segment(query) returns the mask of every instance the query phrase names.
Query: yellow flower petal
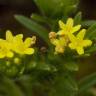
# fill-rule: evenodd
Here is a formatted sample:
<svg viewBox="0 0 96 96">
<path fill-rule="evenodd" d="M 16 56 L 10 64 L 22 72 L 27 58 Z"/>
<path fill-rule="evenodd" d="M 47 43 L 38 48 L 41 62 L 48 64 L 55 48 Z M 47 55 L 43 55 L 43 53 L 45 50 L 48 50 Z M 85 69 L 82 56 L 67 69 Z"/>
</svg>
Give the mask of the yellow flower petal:
<svg viewBox="0 0 96 96">
<path fill-rule="evenodd" d="M 56 46 L 55 49 L 55 54 L 60 53 L 64 53 L 64 47 L 60 46 Z"/>
<path fill-rule="evenodd" d="M 57 35 L 65 35 L 67 33 L 63 31 L 65 30 L 61 30 L 57 32 Z"/>
<path fill-rule="evenodd" d="M 72 18 L 69 18 L 67 21 L 66 25 L 68 29 L 72 28 L 73 27 L 73 23 L 74 23 Z"/>
<path fill-rule="evenodd" d="M 91 46 L 92 45 L 92 41 L 90 40 L 83 40 L 82 44 L 84 47 Z"/>
<path fill-rule="evenodd" d="M 12 58 L 14 55 L 14 53 L 10 51 L 6 54 L 6 57 Z"/>
<path fill-rule="evenodd" d="M 9 30 L 7 30 L 6 33 L 6 40 L 10 42 L 13 41 L 13 36 L 11 31 Z"/>
<path fill-rule="evenodd" d="M 0 58 L 4 58 L 5 56 L 5 54 L 0 53 Z"/>
<path fill-rule="evenodd" d="M 82 25 L 76 25 L 76 26 L 72 28 L 72 33 L 76 32 L 76 31 L 80 30 L 81 26 Z"/>
<path fill-rule="evenodd" d="M 69 49 L 75 49 L 76 46 L 72 43 L 71 42 L 68 46 L 71 48 Z"/>
<path fill-rule="evenodd" d="M 59 42 L 61 46 L 66 46 L 68 42 L 67 38 L 64 36 L 63 36 L 59 38 Z"/>
<path fill-rule="evenodd" d="M 82 29 L 77 35 L 78 36 L 76 36 L 78 40 L 83 40 L 84 37 L 86 33 L 86 29 Z"/>
<path fill-rule="evenodd" d="M 19 34 L 15 36 L 15 38 L 20 40 L 23 39 L 23 34 Z"/>
<path fill-rule="evenodd" d="M 24 43 L 26 47 L 30 47 L 32 42 L 32 38 L 26 38 L 26 41 L 25 39 Z"/>
<path fill-rule="evenodd" d="M 81 47 L 77 47 L 76 49 L 78 54 L 80 55 L 84 54 L 84 49 Z"/>
<path fill-rule="evenodd" d="M 52 39 L 50 40 L 53 45 L 59 45 L 59 40 L 57 39 Z"/>
<path fill-rule="evenodd" d="M 30 55 L 34 53 L 34 49 L 32 48 L 28 48 L 23 52 L 26 54 Z"/>
<path fill-rule="evenodd" d="M 77 40 L 77 39 L 73 34 L 69 33 L 68 36 L 70 41 L 72 42 L 76 42 Z"/>
<path fill-rule="evenodd" d="M 60 19 L 59 21 L 59 26 L 62 30 L 65 26 L 65 25 Z"/>
</svg>

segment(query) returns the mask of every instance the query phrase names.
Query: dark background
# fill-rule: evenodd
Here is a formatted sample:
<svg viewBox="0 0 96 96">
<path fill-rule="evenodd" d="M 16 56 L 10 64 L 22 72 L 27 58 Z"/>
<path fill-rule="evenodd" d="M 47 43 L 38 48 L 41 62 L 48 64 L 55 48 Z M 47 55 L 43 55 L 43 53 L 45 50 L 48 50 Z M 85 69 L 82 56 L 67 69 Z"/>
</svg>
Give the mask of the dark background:
<svg viewBox="0 0 96 96">
<path fill-rule="evenodd" d="M 17 26 L 18 28 L 18 24 L 16 25 L 17 22 L 16 21 L 14 18 L 14 15 L 17 14 L 22 14 L 27 16 L 31 16 L 29 15 L 33 12 L 38 12 L 38 10 L 34 2 L 32 1 L 34 0 L 0 0 L 0 29 L 6 29 L 4 28 L 9 29 L 11 28 L 12 29 L 16 28 L 14 29 L 18 29 Z M 83 18 L 90 19 L 96 19 L 96 0 L 80 0 L 79 7 L 78 5 L 78 10 L 82 11 L 83 15 Z"/>
<path fill-rule="evenodd" d="M 34 2 L 32 1 L 34 0 L 0 0 L 0 29 L 3 29 L 1 30 L 6 29 L 4 30 L 9 29 L 14 30 L 14 28 L 17 29 L 19 28 L 17 27 L 21 28 L 21 26 L 19 27 L 16 20 L 14 19 L 14 15 L 16 14 L 20 14 L 28 16 L 30 16 L 30 14 L 34 12 L 38 12 L 38 10 Z M 83 18 L 90 19 L 96 19 L 96 0 L 80 0 L 78 8 L 78 10 L 82 11 L 83 15 Z"/>
<path fill-rule="evenodd" d="M 80 10 L 82 11 L 84 18 L 91 19 L 96 19 L 96 0 L 80 0 L 79 7 Z"/>
</svg>

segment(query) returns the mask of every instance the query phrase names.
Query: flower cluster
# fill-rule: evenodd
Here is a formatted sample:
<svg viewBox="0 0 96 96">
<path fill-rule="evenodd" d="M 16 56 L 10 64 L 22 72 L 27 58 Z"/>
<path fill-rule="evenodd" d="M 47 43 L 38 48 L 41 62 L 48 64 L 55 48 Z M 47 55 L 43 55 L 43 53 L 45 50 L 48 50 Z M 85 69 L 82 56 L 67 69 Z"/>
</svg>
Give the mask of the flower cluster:
<svg viewBox="0 0 96 96">
<path fill-rule="evenodd" d="M 36 38 L 34 35 L 32 38 L 29 37 L 24 40 L 26 41 L 23 41 L 23 34 L 19 34 L 15 36 L 13 36 L 11 31 L 7 30 L 6 33 L 6 39 L 4 40 L 5 39 L 0 39 L 0 58 L 10 57 L 10 58 L 14 56 L 14 53 L 21 54 L 19 55 L 29 54 L 30 55 L 34 53 L 34 49 L 32 48 L 30 48 L 32 44 L 33 46 L 34 42 L 35 44 Z"/>
<path fill-rule="evenodd" d="M 72 18 L 69 18 L 66 23 L 65 25 L 60 19 L 59 24 L 60 29 L 57 33 L 53 32 L 50 32 L 49 35 L 50 40 L 53 45 L 55 45 L 55 54 L 60 53 L 64 53 L 65 47 L 69 47 L 71 49 L 76 50 L 79 55 L 85 54 L 84 53 L 84 48 L 92 45 L 92 41 L 87 39 L 84 40 L 84 37 L 86 33 L 86 29 L 81 29 L 80 31 L 81 25 L 78 25 L 74 26 L 74 22 Z M 79 32 L 77 34 L 73 34 L 76 32 Z"/>
</svg>

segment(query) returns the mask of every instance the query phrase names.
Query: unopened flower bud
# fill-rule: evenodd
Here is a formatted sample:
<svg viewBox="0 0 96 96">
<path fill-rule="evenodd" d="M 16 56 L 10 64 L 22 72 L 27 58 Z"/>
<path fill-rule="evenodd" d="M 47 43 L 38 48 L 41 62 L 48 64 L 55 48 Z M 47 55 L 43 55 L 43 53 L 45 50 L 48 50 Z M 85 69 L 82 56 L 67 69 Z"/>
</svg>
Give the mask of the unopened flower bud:
<svg viewBox="0 0 96 96">
<path fill-rule="evenodd" d="M 54 32 L 50 32 L 49 34 L 49 38 L 52 39 L 52 38 L 56 38 L 56 33 Z"/>
<path fill-rule="evenodd" d="M 35 44 L 36 40 L 36 36 L 32 36 L 32 44 Z"/>
<path fill-rule="evenodd" d="M 15 64 L 19 64 L 20 63 L 20 59 L 16 57 L 15 59 L 14 57 L 14 62 Z"/>
</svg>

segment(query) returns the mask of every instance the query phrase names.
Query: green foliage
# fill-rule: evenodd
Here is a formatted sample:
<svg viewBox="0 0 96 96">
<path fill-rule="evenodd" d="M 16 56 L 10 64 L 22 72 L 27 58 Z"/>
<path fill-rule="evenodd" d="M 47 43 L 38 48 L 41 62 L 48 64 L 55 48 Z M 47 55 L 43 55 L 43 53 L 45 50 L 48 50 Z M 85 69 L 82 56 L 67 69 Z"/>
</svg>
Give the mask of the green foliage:
<svg viewBox="0 0 96 96">
<path fill-rule="evenodd" d="M 65 64 L 65 66 L 68 70 L 73 71 L 78 71 L 79 69 L 79 68 L 78 64 L 76 64 L 73 62 L 67 62 L 69 63 Z"/>
<path fill-rule="evenodd" d="M 86 21 L 82 21 L 82 23 L 81 23 L 83 27 L 89 27 L 95 23 L 96 23 L 96 20 L 84 20 Z"/>
<path fill-rule="evenodd" d="M 74 21 L 75 25 L 80 24 L 81 24 L 82 20 L 82 13 L 80 12 L 78 12 L 74 18 Z"/>
<path fill-rule="evenodd" d="M 94 73 L 90 75 L 85 77 L 79 81 L 79 93 L 86 91 L 94 85 L 96 84 L 96 73 Z"/>
<path fill-rule="evenodd" d="M 96 39 L 96 24 L 95 22 L 92 26 L 91 24 L 91 27 L 89 27 L 86 33 L 87 33 L 86 37 L 92 39 L 90 40 L 94 39 L 92 40 Z"/>
<path fill-rule="evenodd" d="M 6 77 L 1 75 L 0 78 L 1 76 L 0 81 L 0 95 L 3 96 L 24 96 L 24 95 L 20 89 L 18 85 L 15 84 L 13 80 L 10 80 L 10 79 Z"/>
<path fill-rule="evenodd" d="M 77 1 L 79 0 L 34 0 L 38 7 L 42 13 L 44 15 L 48 17 L 55 17 L 55 18 L 60 16 L 63 15 L 64 15 L 70 12 L 70 10 L 71 12 L 73 8 L 74 10 L 74 6 L 75 8 L 78 2 Z"/>
<path fill-rule="evenodd" d="M 23 68 L 23 71 L 21 75 L 25 72 L 26 73 L 30 73 L 30 75 L 28 76 L 20 77 L 18 80 L 19 83 L 22 88 L 24 94 L 26 94 L 26 96 L 30 96 L 35 93 L 33 92 L 36 90 L 37 90 L 38 94 L 44 96 L 46 95 L 51 96 L 76 96 L 82 94 L 82 95 L 85 94 L 84 90 L 85 91 L 86 91 L 92 87 L 96 82 L 94 81 L 96 80 L 95 77 L 96 74 L 93 74 L 80 80 L 78 84 L 74 77 L 73 73 L 79 70 L 78 61 L 80 59 L 79 55 L 78 58 L 71 52 L 67 50 L 66 51 L 64 55 L 58 55 L 56 56 L 51 54 L 54 54 L 50 52 L 53 50 L 49 50 L 48 53 L 44 53 L 43 55 L 37 52 L 35 55 L 34 60 L 33 62 L 30 57 L 30 60 L 29 57 L 25 59 L 29 59 L 24 63 L 29 65 L 26 66 L 26 64 Z M 49 44 L 48 33 L 48 29 L 44 29 L 46 28 L 43 26 L 42 26 L 43 24 L 47 24 L 50 29 L 54 29 L 53 28 L 57 22 L 59 20 L 52 20 L 52 17 L 57 14 L 59 14 L 61 13 L 58 13 L 60 8 L 59 7 L 58 9 L 59 5 L 57 6 L 58 10 L 57 10 L 52 6 L 45 6 L 44 2 L 45 3 L 50 1 L 45 1 L 42 3 L 41 1 L 37 2 L 38 0 L 35 0 L 35 1 L 40 8 L 40 9 L 44 16 L 43 17 L 39 15 L 35 14 L 32 14 L 31 19 L 32 17 L 32 20 L 26 17 L 20 15 L 16 15 L 15 17 L 19 22 L 32 31 L 36 32 L 36 34 L 40 36 L 47 44 Z M 86 38 L 95 39 L 96 35 L 95 37 L 96 24 L 94 24 L 90 20 L 89 24 L 90 22 L 92 23 L 87 25 L 89 26 L 89 25 L 93 24 L 91 27 L 88 28 Z M 85 26 L 86 24 L 84 25 L 84 21 L 82 24 L 82 16 L 81 12 L 78 12 L 74 18 L 75 25 L 80 24 L 81 24 Z M 96 50 L 96 46 L 94 45 L 84 52 L 86 53 L 85 56 L 87 53 L 89 54 L 95 51 Z M 53 11 L 57 13 L 49 14 L 48 14 L 50 10 L 50 12 Z M 88 94 L 90 93 L 86 93 L 86 96 L 90 95 Z M 68 6 L 64 8 L 68 8 Z M 40 89 L 39 92 L 38 91 L 38 89 Z M 49 16 L 50 18 L 47 17 Z M 61 2 L 60 0 L 59 2 Z M 53 3 L 51 4 L 53 5 Z M 85 22 L 87 23 L 89 22 Z M 35 80 L 34 78 L 35 76 Z M 55 10 L 57 11 L 54 11 Z M 36 23 L 37 22 L 39 23 Z M 41 26 L 40 24 L 41 23 Z M 69 74 L 70 73 L 72 74 Z M 33 77 L 30 77 L 31 76 Z"/>
<path fill-rule="evenodd" d="M 58 74 L 60 75 L 56 78 L 55 84 L 54 82 L 53 94 L 49 96 L 54 96 L 52 95 L 59 96 L 75 96 L 78 90 L 78 87 L 74 79 L 69 76 L 71 75 L 64 74 L 60 74 L 62 75 Z"/>
<path fill-rule="evenodd" d="M 94 45 L 89 48 L 85 52 L 86 52 L 86 54 L 89 54 L 90 55 L 91 53 L 94 53 L 96 51 L 96 44 L 93 44 Z M 90 54 L 89 53 L 90 53 Z"/>
</svg>

